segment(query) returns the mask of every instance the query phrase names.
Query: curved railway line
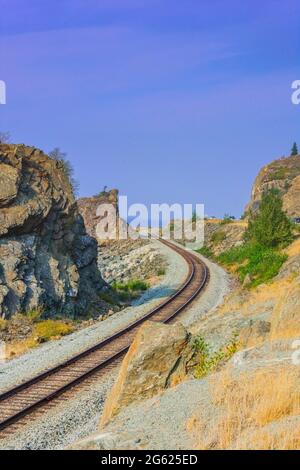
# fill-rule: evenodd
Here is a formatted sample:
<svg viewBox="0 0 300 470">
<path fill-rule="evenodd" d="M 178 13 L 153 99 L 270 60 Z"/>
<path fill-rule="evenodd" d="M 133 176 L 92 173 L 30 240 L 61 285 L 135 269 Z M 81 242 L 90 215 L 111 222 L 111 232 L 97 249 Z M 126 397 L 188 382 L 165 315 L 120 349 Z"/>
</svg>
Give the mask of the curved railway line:
<svg viewBox="0 0 300 470">
<path fill-rule="evenodd" d="M 167 323 L 175 320 L 199 294 L 207 284 L 209 276 L 208 268 L 199 258 L 192 253 L 169 242 L 162 240 L 162 242 L 181 255 L 187 263 L 189 268 L 187 277 L 184 283 L 173 295 L 136 321 L 92 347 L 68 360 L 5 392 L 0 395 L 0 438 L 6 437 L 17 430 L 19 426 L 23 425 L 34 418 L 35 413 L 42 414 L 54 405 L 59 400 L 65 400 L 69 391 L 74 392 L 79 387 L 86 385 L 91 378 L 110 370 L 121 362 L 122 358 L 127 351 L 140 325 L 147 320 Z"/>
</svg>

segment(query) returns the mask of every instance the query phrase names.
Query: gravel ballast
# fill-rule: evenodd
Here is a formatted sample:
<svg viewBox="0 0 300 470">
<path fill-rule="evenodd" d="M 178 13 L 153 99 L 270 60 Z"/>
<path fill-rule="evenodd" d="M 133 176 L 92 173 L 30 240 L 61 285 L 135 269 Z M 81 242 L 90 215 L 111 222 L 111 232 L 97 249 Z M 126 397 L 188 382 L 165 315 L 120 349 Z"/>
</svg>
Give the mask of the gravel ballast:
<svg viewBox="0 0 300 470">
<path fill-rule="evenodd" d="M 169 248 L 156 241 L 152 242 L 159 245 L 162 254 L 166 257 L 168 264 L 166 274 L 162 279 L 161 283 L 148 290 L 138 301 L 135 305 L 115 314 L 99 324 L 88 327 L 58 341 L 52 341 L 0 367 L 1 387 L 2 391 L 33 376 L 46 369 L 54 366 L 75 354 L 88 348 L 148 312 L 177 289 L 187 276 L 188 268 L 182 257 Z M 107 393 L 111 388 L 117 372 L 117 368 L 97 382 L 91 385 L 88 391 L 82 390 L 71 400 L 63 402 L 53 409 L 31 423 L 16 431 L 13 436 L 0 441 L 0 448 L 27 449 L 62 449 L 75 441 L 95 432 Z M 194 302 L 192 306 L 179 320 L 189 328 L 204 313 L 220 304 L 225 294 L 229 292 L 230 280 L 224 270 L 209 261 L 205 260 L 210 270 L 210 281 L 204 293 Z"/>
</svg>

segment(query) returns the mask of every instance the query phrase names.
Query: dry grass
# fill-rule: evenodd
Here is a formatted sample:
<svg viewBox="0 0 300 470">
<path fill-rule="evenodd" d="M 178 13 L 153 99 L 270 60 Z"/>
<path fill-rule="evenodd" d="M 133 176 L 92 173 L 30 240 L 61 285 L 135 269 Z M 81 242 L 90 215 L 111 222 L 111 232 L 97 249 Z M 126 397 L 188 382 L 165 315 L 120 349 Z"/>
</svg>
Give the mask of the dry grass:
<svg viewBox="0 0 300 470">
<path fill-rule="evenodd" d="M 250 450 L 254 449 L 259 450 L 295 450 L 300 449 L 300 424 L 296 424 L 294 427 L 292 422 L 291 425 L 287 427 L 282 430 L 273 431 L 269 429 L 264 429 L 255 431 L 251 436 L 250 443 L 249 440 L 249 436 L 243 436 L 237 440 L 236 445 L 236 449 Z"/>
<path fill-rule="evenodd" d="M 6 320 L 2 318 L 0 318 L 0 332 L 5 330 L 7 326 L 7 320 Z"/>
<path fill-rule="evenodd" d="M 33 324 L 32 331 L 30 335 L 26 338 L 22 340 L 9 342 L 6 343 L 6 355 L 7 359 L 19 356 L 23 354 L 30 349 L 36 347 L 40 344 L 54 339 L 58 339 L 74 331 L 74 326 L 70 322 L 66 322 L 59 320 L 43 320 Z"/>
<path fill-rule="evenodd" d="M 46 342 L 52 339 L 57 339 L 70 333 L 74 331 L 74 327 L 70 324 L 62 321 L 52 320 L 46 320 L 37 323 L 34 328 L 33 335 L 38 343 Z"/>
<path fill-rule="evenodd" d="M 240 435 L 246 431 L 253 431 L 248 438 L 248 448 L 260 447 L 259 439 L 261 427 L 277 421 L 283 418 L 300 414 L 300 404 L 299 369 L 290 367 L 290 369 L 262 370 L 249 375 L 245 373 L 234 379 L 229 369 L 211 379 L 211 390 L 213 403 L 217 408 L 216 419 L 210 429 L 210 435 L 201 440 L 199 448 L 210 448 L 227 449 L 231 447 L 235 447 Z M 276 437 L 272 438 L 274 443 L 263 438 L 261 444 L 261 448 L 281 448 L 280 444 Z M 290 435 L 286 435 L 286 446 L 297 444 L 291 430 Z"/>
<path fill-rule="evenodd" d="M 300 254 L 300 238 L 296 240 L 284 250 L 286 254 L 290 257 L 292 257 Z"/>
</svg>

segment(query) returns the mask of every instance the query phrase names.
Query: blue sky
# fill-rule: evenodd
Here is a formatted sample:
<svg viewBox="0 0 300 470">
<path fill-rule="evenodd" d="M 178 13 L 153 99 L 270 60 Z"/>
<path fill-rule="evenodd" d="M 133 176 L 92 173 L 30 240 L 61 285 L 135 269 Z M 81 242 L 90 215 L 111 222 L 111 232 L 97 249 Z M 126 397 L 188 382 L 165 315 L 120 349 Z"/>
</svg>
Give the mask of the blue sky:
<svg viewBox="0 0 300 470">
<path fill-rule="evenodd" d="M 7 104 L 0 107 L 0 130 L 11 132 L 13 141 L 38 146 L 47 152 L 57 145 L 68 154 L 80 183 L 80 196 L 96 194 L 105 185 L 118 188 L 132 202 L 157 203 L 161 202 L 204 203 L 208 214 L 221 216 L 225 213 L 240 215 L 249 197 L 253 180 L 262 165 L 289 152 L 293 141 L 300 140 L 300 106 L 291 105 L 291 82 L 300 78 L 299 59 L 300 3 L 296 0 L 232 1 L 164 0 L 0 0 L 0 79 L 7 83 Z"/>
</svg>

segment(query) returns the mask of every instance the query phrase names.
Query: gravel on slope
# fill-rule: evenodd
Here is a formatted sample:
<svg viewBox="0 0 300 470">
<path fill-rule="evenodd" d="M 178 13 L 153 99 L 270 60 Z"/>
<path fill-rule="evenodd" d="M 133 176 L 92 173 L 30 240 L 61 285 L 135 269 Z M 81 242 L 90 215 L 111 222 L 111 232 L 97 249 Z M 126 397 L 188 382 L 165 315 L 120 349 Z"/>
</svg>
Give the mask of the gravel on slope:
<svg viewBox="0 0 300 470">
<path fill-rule="evenodd" d="M 45 345 L 5 365 L 0 369 L 1 377 L 1 387 L 6 388 L 64 360 L 80 350 L 85 349 L 148 311 L 168 296 L 183 282 L 187 274 L 187 266 L 182 257 L 164 245 L 160 244 L 160 248 L 167 257 L 168 263 L 167 273 L 161 284 L 145 293 L 142 305 L 131 307 L 116 314 L 105 321 L 57 341 Z M 17 431 L 13 437 L 0 441 L 0 448 L 27 449 L 62 449 L 74 442 L 96 432 L 98 423 L 106 396 L 112 385 L 117 373 L 117 368 L 104 378 L 90 386 L 89 390 L 80 392 L 73 399 L 58 406 L 37 420 Z M 225 271 L 209 261 L 205 260 L 210 270 L 210 282 L 205 291 L 180 320 L 185 326 L 190 326 L 204 313 L 220 304 L 225 294 L 229 291 L 230 281 Z M 153 294 L 151 298 L 151 290 Z"/>
</svg>

